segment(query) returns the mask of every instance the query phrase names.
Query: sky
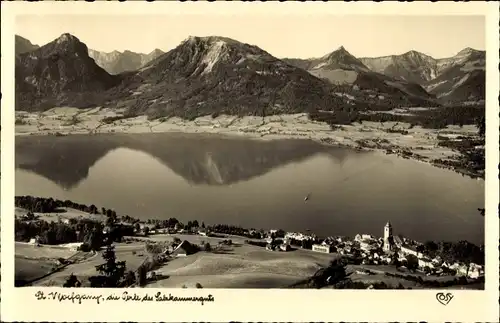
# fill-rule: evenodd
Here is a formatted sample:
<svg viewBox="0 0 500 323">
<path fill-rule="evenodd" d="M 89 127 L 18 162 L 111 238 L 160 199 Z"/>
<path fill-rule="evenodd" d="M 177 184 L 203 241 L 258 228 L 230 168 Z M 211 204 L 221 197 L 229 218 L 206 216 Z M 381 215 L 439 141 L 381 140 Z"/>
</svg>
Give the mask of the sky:
<svg viewBox="0 0 500 323">
<path fill-rule="evenodd" d="M 436 58 L 450 57 L 467 47 L 484 50 L 486 46 L 484 16 L 411 16 L 393 15 L 389 16 L 375 15 L 344 16 L 332 15 L 257 15 L 172 15 L 112 15 L 25 15 L 16 17 L 16 34 L 28 39 L 34 44 L 43 45 L 55 39 L 64 33 L 71 33 L 92 49 L 106 52 L 130 50 L 136 52 L 148 53 L 157 48 L 166 51 L 172 49 L 189 36 L 224 36 L 260 47 L 276 57 L 305 58 L 320 57 L 342 46 L 356 57 L 374 57 L 401 54 L 411 50 L 415 50 Z"/>
</svg>

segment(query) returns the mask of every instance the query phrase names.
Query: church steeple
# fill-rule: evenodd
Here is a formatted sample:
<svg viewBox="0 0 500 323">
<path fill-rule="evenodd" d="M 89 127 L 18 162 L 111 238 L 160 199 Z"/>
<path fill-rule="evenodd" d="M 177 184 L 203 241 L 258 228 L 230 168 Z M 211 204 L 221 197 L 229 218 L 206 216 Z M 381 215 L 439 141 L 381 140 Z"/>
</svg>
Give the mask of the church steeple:
<svg viewBox="0 0 500 323">
<path fill-rule="evenodd" d="M 387 252 L 389 252 L 392 250 L 393 244 L 393 239 L 392 226 L 390 222 L 387 222 L 387 223 L 384 228 L 384 241 L 383 250 Z"/>
</svg>

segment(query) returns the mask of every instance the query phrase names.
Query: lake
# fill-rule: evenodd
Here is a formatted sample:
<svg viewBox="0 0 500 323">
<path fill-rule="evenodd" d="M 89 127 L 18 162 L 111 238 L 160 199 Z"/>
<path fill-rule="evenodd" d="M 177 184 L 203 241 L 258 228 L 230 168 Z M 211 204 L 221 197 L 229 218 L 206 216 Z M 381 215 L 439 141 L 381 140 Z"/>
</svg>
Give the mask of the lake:
<svg viewBox="0 0 500 323">
<path fill-rule="evenodd" d="M 128 215 L 141 219 L 154 218 L 161 219 L 174 217 L 183 222 L 195 219 L 208 225 L 219 223 L 259 229 L 281 228 L 290 231 L 310 230 L 319 235 L 353 235 L 361 233 L 383 236 L 383 228 L 387 221 L 391 221 L 394 232 L 422 242 L 426 240 L 468 241 L 478 244 L 484 243 L 484 217 L 480 216 L 477 208 L 484 207 L 484 181 L 470 179 L 459 174 L 415 161 L 375 152 L 362 152 L 344 148 L 331 147 L 307 140 L 260 140 L 212 135 L 170 133 L 128 134 L 16 137 L 16 194 L 49 197 L 113 209 L 120 215 Z M 309 201 L 303 200 L 310 193 Z"/>
</svg>

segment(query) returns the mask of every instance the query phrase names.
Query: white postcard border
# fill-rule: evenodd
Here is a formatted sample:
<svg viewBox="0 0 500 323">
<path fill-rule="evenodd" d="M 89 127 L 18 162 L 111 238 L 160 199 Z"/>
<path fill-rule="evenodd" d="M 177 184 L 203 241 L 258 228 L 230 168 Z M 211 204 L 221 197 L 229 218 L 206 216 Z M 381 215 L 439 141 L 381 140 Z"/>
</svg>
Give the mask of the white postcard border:
<svg viewBox="0 0 500 323">
<path fill-rule="evenodd" d="M 355 322 L 370 321 L 474 321 L 493 322 L 499 319 L 499 254 L 498 250 L 499 232 L 498 206 L 499 202 L 498 172 L 499 104 L 499 79 L 498 70 L 499 58 L 496 54 L 499 49 L 499 8 L 497 3 L 472 2 L 466 3 L 441 2 L 437 3 L 423 2 L 404 3 L 390 2 L 379 3 L 367 2 L 348 3 L 340 2 L 323 3 L 235 2 L 128 2 L 123 3 L 113 2 L 35 2 L 2 2 L 1 27 L 2 118 L 1 163 L 2 224 L 1 231 L 2 244 L 1 319 L 5 321 L 170 321 L 174 322 L 203 321 L 208 322 L 235 321 L 347 321 Z M 120 297 L 124 290 L 118 289 L 71 289 L 34 287 L 14 288 L 14 144 L 14 17 L 21 14 L 96 14 L 116 14 L 139 15 L 161 13 L 166 15 L 179 14 L 240 14 L 263 15 L 345 15 L 349 14 L 364 15 L 485 15 L 487 28 L 487 60 L 486 155 L 486 214 L 485 218 L 486 280 L 484 291 L 452 291 L 454 298 L 445 307 L 436 300 L 436 290 L 285 290 L 241 289 L 237 290 L 219 289 L 127 289 L 129 293 L 154 295 L 158 292 L 180 296 L 213 296 L 214 302 L 197 303 L 179 302 L 140 302 L 106 301 L 100 304 L 86 299 L 82 304 L 68 302 L 38 301 L 34 297 L 38 290 L 47 294 L 53 291 L 91 295 L 108 295 L 112 293 Z"/>
</svg>

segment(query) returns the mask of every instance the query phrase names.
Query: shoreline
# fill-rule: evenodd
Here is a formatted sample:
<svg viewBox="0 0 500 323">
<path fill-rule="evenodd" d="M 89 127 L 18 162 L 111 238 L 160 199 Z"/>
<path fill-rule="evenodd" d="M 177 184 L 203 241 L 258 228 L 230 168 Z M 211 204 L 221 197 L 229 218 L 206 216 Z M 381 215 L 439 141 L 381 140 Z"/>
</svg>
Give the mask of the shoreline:
<svg viewBox="0 0 500 323">
<path fill-rule="evenodd" d="M 245 138 L 256 140 L 307 139 L 325 145 L 379 152 L 386 154 L 394 154 L 401 158 L 414 160 L 474 178 L 484 178 L 484 170 L 470 169 L 470 165 L 461 165 L 464 161 L 458 160 L 465 156 L 455 148 L 442 145 L 444 140 L 455 143 L 466 138 L 477 139 L 477 129 L 476 125 L 451 126 L 441 129 L 427 129 L 400 122 L 365 122 L 348 125 L 340 125 L 333 129 L 326 123 L 310 120 L 307 114 L 282 115 L 263 117 L 239 117 L 222 115 L 215 118 L 210 116 L 200 117 L 190 121 L 174 117 L 149 120 L 145 116 L 126 118 L 119 111 L 97 108 L 87 109 L 65 108 L 54 108 L 41 113 L 30 113 L 23 111 L 16 111 L 15 136 L 36 136 L 45 135 L 62 136 L 82 134 L 94 135 L 99 134 L 176 133 L 206 134 Z"/>
<path fill-rule="evenodd" d="M 382 282 L 388 280 L 415 284 L 415 288 L 439 287 L 444 283 L 452 287 L 480 283 L 484 276 L 484 251 L 480 254 L 481 247 L 469 242 L 425 242 L 440 246 L 450 245 L 431 256 L 426 248 L 419 251 L 418 247 L 426 244 L 399 235 L 400 243 L 394 242 L 394 254 L 382 252 L 383 238 L 377 235 L 367 235 L 359 233 L 354 237 L 331 236 L 319 237 L 309 232 L 305 234 L 276 229 L 249 229 L 232 225 L 200 223 L 196 220 L 187 222 L 171 219 L 143 221 L 129 216 L 121 216 L 112 210 L 58 199 L 16 196 L 16 230 L 18 221 L 21 227 L 29 223 L 36 226 L 43 226 L 42 221 L 58 221 L 58 230 L 62 225 L 69 232 L 76 229 L 81 221 L 100 221 L 102 226 L 93 226 L 104 230 L 98 249 L 91 249 L 85 237 L 75 240 L 52 243 L 36 237 L 26 236 L 29 240 L 16 240 L 15 257 L 21 268 L 39 260 L 42 266 L 59 259 L 49 272 L 41 267 L 44 275 L 33 277 L 32 282 L 52 283 L 67 278 L 66 268 L 81 278 L 82 272 L 96 265 L 101 259 L 96 256 L 102 253 L 106 238 L 112 232 L 113 240 L 119 243 L 120 260 L 132 262 L 133 272 L 150 259 L 148 245 L 163 248 L 165 244 L 185 241 L 198 247 L 197 251 L 205 251 L 206 242 L 209 246 L 233 245 L 233 241 L 242 248 L 238 257 L 224 252 L 211 254 L 194 252 L 194 256 L 188 255 L 187 261 L 177 261 L 175 255 L 166 262 L 157 262 L 148 269 L 170 279 L 161 283 L 171 287 L 195 280 L 203 285 L 212 284 L 214 289 L 227 282 L 225 266 L 236 267 L 234 273 L 244 280 L 249 277 L 239 268 L 246 265 L 255 268 L 272 269 L 276 279 L 283 280 L 283 270 L 275 267 L 282 262 L 295 264 L 291 270 L 300 274 L 294 275 L 294 285 L 309 279 L 324 268 L 331 259 L 347 258 L 352 275 L 358 277 L 352 282 L 371 282 L 375 277 Z M 315 246 L 324 245 L 330 245 L 328 253 L 315 251 Z M 453 251 L 455 246 L 473 251 L 467 255 Z M 43 213 L 36 212 L 29 216 L 28 208 L 39 208 Z M 289 280 L 276 288 L 291 288 Z M 250 270 L 247 274 L 253 277 L 260 271 Z M 365 249 L 366 241 L 377 248 Z M 208 275 L 204 268 L 212 268 L 214 274 Z M 314 264 L 304 265 L 304 261 L 310 261 L 312 256 Z M 145 285 L 157 286 L 153 280 Z M 477 275 L 468 273 L 474 267 Z M 53 217 L 54 212 L 59 212 L 60 216 Z M 276 256 L 269 259 L 269 252 Z M 391 288 L 401 288 L 395 284 Z M 318 260 L 325 264 L 319 266 Z M 87 249 L 81 249 L 85 243 Z M 284 251 L 282 245 L 288 246 Z"/>
<path fill-rule="evenodd" d="M 177 218 L 155 218 L 141 219 L 126 215 L 117 214 L 114 210 L 94 205 L 88 205 L 68 200 L 64 201 L 53 197 L 49 198 L 45 197 L 26 195 L 21 196 L 15 195 L 15 218 L 23 221 L 23 215 L 32 212 L 37 220 L 49 222 L 56 222 L 60 220 L 66 220 L 65 224 L 69 224 L 69 220 L 74 220 L 85 219 L 100 222 L 106 225 L 106 219 L 111 216 L 116 218 L 117 222 L 123 225 L 132 225 L 136 223 L 144 224 L 141 230 L 147 226 L 151 230 L 159 230 L 159 232 L 150 232 L 151 235 L 160 234 L 189 234 L 189 230 L 180 232 L 176 228 L 175 232 L 160 232 L 163 230 L 172 230 L 175 226 L 163 226 L 171 221 L 180 224 L 183 229 L 191 224 L 198 223 L 198 229 L 190 234 L 199 234 L 199 230 L 205 230 L 205 223 L 195 219 L 189 220 L 185 223 Z M 206 224 L 206 229 L 210 228 L 210 231 L 216 235 L 223 235 L 227 237 L 231 236 L 250 239 L 265 239 L 265 237 L 257 238 L 252 234 L 261 234 L 264 232 L 279 231 L 288 232 L 281 229 L 259 228 L 245 228 L 235 224 L 222 224 L 224 223 L 212 224 Z M 50 212 L 31 211 L 24 205 L 28 199 L 32 202 L 36 200 L 43 204 L 48 203 L 50 199 L 55 208 Z M 307 231 L 309 236 L 319 240 L 329 239 L 333 237 L 354 239 L 354 236 L 341 236 L 333 234 L 327 236 L 317 235 L 313 232 Z M 413 244 L 422 244 L 422 242 L 409 238 L 406 239 Z M 466 240 L 470 245 L 480 246 L 485 244 L 477 244 Z M 458 243 L 461 241 L 446 241 L 453 243 Z M 101 212 L 104 210 L 108 211 L 105 213 Z M 305 236 L 306 234 L 298 232 Z M 434 242 L 439 242 L 432 240 L 428 240 Z M 365 233 L 357 233 L 361 235 Z"/>
</svg>

